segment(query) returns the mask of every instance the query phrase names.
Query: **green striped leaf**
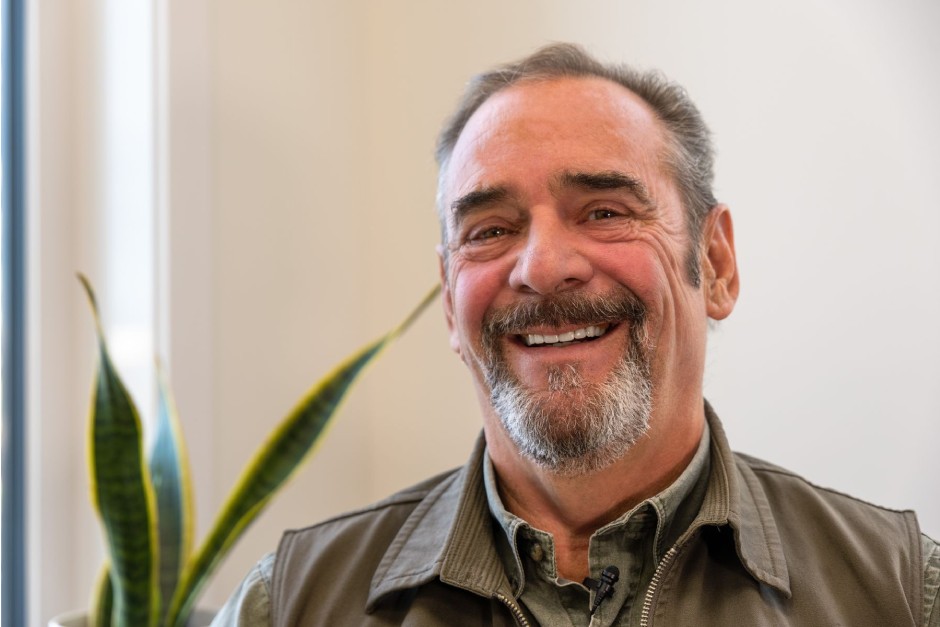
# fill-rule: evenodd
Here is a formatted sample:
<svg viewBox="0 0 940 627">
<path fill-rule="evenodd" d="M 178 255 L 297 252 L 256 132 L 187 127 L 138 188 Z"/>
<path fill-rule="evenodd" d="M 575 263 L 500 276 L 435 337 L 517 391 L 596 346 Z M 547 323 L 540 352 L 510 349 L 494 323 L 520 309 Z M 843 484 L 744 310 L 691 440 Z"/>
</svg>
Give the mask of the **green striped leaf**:
<svg viewBox="0 0 940 627">
<path fill-rule="evenodd" d="M 114 626 L 119 627 L 155 626 L 158 606 L 155 503 L 142 451 L 141 423 L 136 407 L 114 367 L 108 352 L 93 290 L 85 277 L 80 276 L 93 310 L 98 335 L 99 364 L 91 416 L 90 455 L 92 486 L 92 498 L 105 532 L 111 568 L 114 603 Z"/>
<path fill-rule="evenodd" d="M 110 577 L 110 569 L 107 565 L 102 568 L 95 586 L 96 590 L 93 599 L 92 608 L 88 622 L 88 627 L 110 627 L 112 618 L 113 606 L 113 590 Z"/>
<path fill-rule="evenodd" d="M 183 627 L 196 599 L 212 573 L 247 527 L 258 515 L 313 449 L 346 393 L 366 365 L 389 343 L 403 332 L 437 295 L 439 288 L 434 288 L 401 325 L 383 337 L 360 350 L 314 386 L 277 428 L 269 439 L 256 454 L 226 502 L 209 535 L 184 573 L 183 579 L 172 602 L 168 617 L 170 626 Z"/>
<path fill-rule="evenodd" d="M 191 552 L 193 529 L 193 511 L 190 467 L 174 400 L 161 365 L 158 361 L 158 412 L 157 431 L 150 457 L 150 471 L 156 499 L 158 517 L 159 559 L 159 580 L 160 596 L 162 600 L 159 625 L 164 623 L 168 607 L 179 581 L 183 567 Z"/>
</svg>

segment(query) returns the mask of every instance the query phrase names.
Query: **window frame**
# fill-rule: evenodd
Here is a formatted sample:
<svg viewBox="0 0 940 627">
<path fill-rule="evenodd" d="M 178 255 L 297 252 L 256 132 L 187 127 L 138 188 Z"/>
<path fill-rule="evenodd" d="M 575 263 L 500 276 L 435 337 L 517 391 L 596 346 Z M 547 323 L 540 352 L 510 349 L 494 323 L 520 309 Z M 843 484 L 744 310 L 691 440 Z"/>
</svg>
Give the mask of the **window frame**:
<svg viewBox="0 0 940 627">
<path fill-rule="evenodd" d="M 26 253 L 26 199 L 25 42 L 25 0 L 2 0 L 2 40 L 3 52 L 2 75 L 2 208 L 2 305 L 3 309 L 2 342 L 3 429 L 2 474 L 2 619 L 2 625 L 26 624 L 27 583 L 26 536 L 26 420 Z"/>
</svg>

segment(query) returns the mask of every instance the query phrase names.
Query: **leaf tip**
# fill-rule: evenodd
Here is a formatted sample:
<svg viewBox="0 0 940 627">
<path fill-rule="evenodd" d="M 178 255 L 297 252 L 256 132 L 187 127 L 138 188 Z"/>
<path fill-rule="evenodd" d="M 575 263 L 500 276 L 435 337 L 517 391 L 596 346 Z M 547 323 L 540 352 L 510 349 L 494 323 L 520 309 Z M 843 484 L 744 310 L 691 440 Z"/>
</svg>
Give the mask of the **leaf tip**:
<svg viewBox="0 0 940 627">
<path fill-rule="evenodd" d="M 90 302 L 92 307 L 97 310 L 97 301 L 95 293 L 87 276 L 81 272 L 77 272 L 76 275 L 83 287 L 87 297 Z"/>
</svg>

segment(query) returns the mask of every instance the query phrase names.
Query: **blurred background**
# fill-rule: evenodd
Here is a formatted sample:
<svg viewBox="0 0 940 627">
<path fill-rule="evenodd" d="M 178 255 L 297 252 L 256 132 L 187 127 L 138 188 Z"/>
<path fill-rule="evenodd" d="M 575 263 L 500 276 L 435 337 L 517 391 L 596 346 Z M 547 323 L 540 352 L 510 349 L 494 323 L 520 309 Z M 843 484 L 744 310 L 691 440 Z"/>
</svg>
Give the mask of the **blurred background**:
<svg viewBox="0 0 940 627">
<path fill-rule="evenodd" d="M 736 312 L 711 333 L 705 392 L 721 416 L 733 447 L 793 469 L 813 481 L 892 508 L 917 508 L 925 531 L 940 537 L 940 277 L 940 70 L 940 4 L 929 0 L 794 0 L 790 2 L 619 0 L 477 2 L 306 0 L 36 0 L 28 4 L 29 167 L 28 540 L 30 624 L 43 624 L 53 614 L 86 606 L 102 557 L 102 540 L 89 503 L 85 437 L 94 362 L 92 320 L 74 274 L 83 270 L 96 284 L 114 355 L 149 422 L 153 415 L 153 354 L 167 363 L 188 442 L 195 482 L 199 539 L 259 443 L 313 382 L 344 356 L 397 323 L 437 280 L 434 144 L 437 131 L 472 74 L 556 40 L 579 42 L 602 59 L 661 69 L 688 89 L 715 133 L 718 197 L 733 209 L 743 288 Z M 276 547 L 280 533 L 369 502 L 464 461 L 479 430 L 478 408 L 462 365 L 449 351 L 439 303 L 367 371 L 315 456 L 240 543 L 203 597 L 202 605 L 220 606 L 255 561 Z"/>
</svg>

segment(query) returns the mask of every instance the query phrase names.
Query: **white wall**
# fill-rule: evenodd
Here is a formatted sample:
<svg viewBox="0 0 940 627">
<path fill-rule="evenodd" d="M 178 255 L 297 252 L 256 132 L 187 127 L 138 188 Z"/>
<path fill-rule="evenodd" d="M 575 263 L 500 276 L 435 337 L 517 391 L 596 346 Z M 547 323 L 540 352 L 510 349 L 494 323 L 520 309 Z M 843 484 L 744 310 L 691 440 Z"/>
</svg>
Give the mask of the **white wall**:
<svg viewBox="0 0 940 627">
<path fill-rule="evenodd" d="M 940 7 L 926 0 L 897 2 L 797 0 L 775 8 L 739 0 L 708 2 L 587 0 L 583 2 L 251 2 L 243 0 L 164 4 L 166 101 L 163 125 L 163 258 L 165 346 L 194 460 L 201 531 L 261 439 L 311 383 L 344 355 L 397 322 L 436 280 L 433 140 L 470 74 L 554 40 L 578 41 L 603 58 L 659 68 L 686 85 L 713 128 L 718 149 L 717 192 L 733 209 L 743 283 L 738 309 L 712 335 L 706 386 L 735 447 L 791 467 L 816 481 L 892 507 L 916 507 L 927 531 L 940 535 L 936 443 L 940 437 L 940 284 L 937 246 L 940 131 L 934 112 L 940 109 L 940 44 L 932 35 Z M 468 378 L 449 350 L 437 307 L 369 370 L 314 459 L 235 550 L 204 599 L 220 604 L 255 559 L 275 546 L 280 532 L 361 504 L 463 461 L 479 427 Z M 84 594 L 65 584 L 43 607 L 58 610 L 85 603 Z M 80 465 L 74 472 L 74 493 L 86 493 Z M 60 373 L 61 385 L 86 386 Z M 80 119 L 72 141 L 83 146 Z"/>
</svg>

